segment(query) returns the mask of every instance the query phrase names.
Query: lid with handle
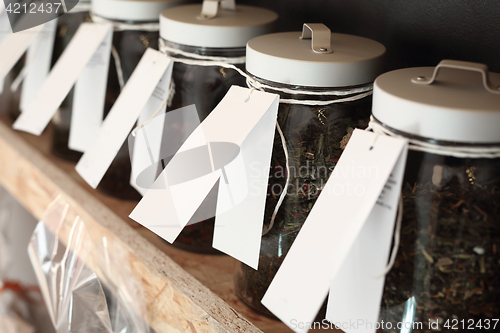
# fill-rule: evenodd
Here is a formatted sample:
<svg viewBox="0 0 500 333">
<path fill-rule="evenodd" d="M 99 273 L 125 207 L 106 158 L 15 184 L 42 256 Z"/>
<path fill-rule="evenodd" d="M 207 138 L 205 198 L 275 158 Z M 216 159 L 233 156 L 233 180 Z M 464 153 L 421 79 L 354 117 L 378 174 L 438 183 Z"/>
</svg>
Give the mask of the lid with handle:
<svg viewBox="0 0 500 333">
<path fill-rule="evenodd" d="M 188 2 L 184 0 L 91 0 L 91 8 L 94 14 L 107 19 L 123 21 L 131 21 L 154 22 L 159 20 L 160 13 L 167 8 Z"/>
<path fill-rule="evenodd" d="M 235 0 L 204 0 L 202 4 L 195 4 L 180 6 L 168 9 L 162 12 L 160 18 L 160 36 L 165 40 L 179 44 L 198 47 L 231 48 L 244 47 L 251 38 L 274 31 L 278 15 L 271 10 L 245 5 L 235 5 Z"/>
<path fill-rule="evenodd" d="M 310 24 L 303 24 L 303 32 L 287 32 L 271 34 L 257 37 L 249 41 L 247 47 L 247 58 L 246 69 L 251 74 L 270 81 L 286 84 L 310 87 L 343 87 L 360 85 L 372 82 L 381 73 L 382 59 L 386 49 L 382 44 L 367 38 L 351 35 L 333 33 L 323 24 Z"/>
<path fill-rule="evenodd" d="M 467 143 L 500 143 L 500 73 L 489 73 L 486 65 L 482 64 L 452 60 L 443 60 L 435 67 L 425 67 L 409 68 L 392 71 L 379 76 L 374 84 L 372 115 L 382 123 L 397 130 L 431 139 Z"/>
</svg>

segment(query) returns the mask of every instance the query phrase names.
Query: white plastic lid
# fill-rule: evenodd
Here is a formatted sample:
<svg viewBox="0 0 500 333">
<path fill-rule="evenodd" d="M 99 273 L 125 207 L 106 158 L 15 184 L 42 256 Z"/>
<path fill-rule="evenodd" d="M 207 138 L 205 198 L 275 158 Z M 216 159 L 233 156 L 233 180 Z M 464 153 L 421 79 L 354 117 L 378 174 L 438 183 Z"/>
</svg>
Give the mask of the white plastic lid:
<svg viewBox="0 0 500 333">
<path fill-rule="evenodd" d="M 278 15 L 274 12 L 266 9 L 256 7 L 241 5 L 237 5 L 235 10 L 219 9 L 215 17 L 203 19 L 199 18 L 202 11 L 202 4 L 194 4 L 171 8 L 162 12 L 160 18 L 160 36 L 164 39 L 171 42 L 179 44 L 200 47 L 229 48 L 244 47 L 249 40 L 257 36 L 268 33 L 273 32 Z"/>
<path fill-rule="evenodd" d="M 321 24 L 304 24 L 303 39 L 301 32 L 293 32 L 275 33 L 254 38 L 248 42 L 246 55 L 247 59 L 246 66 L 247 71 L 253 75 L 271 81 L 285 84 L 315 87 L 338 87 L 353 86 L 372 82 L 381 73 L 382 57 L 385 53 L 385 46 L 371 39 L 350 35 L 333 33 L 325 26 Z M 323 54 L 320 50 L 326 50 Z"/>
<path fill-rule="evenodd" d="M 182 0 L 91 0 L 91 7 L 94 14 L 107 19 L 125 21 L 158 21 L 160 13 L 167 8 L 186 2 Z"/>
<path fill-rule="evenodd" d="M 500 143 L 500 73 L 488 73 L 486 65 L 459 61 L 444 60 L 435 68 L 431 67 L 409 68 L 392 71 L 379 76 L 374 83 L 373 102 L 373 114 L 376 119 L 388 126 L 400 131 L 431 139 L 459 142 L 478 143 Z"/>
</svg>

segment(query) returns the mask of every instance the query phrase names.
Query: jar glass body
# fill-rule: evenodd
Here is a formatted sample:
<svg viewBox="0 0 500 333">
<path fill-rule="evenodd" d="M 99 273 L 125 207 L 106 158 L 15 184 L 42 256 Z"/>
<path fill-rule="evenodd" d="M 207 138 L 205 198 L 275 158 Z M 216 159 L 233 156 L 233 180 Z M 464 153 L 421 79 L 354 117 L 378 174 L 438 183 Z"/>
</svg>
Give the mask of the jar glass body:
<svg viewBox="0 0 500 333">
<path fill-rule="evenodd" d="M 500 315 L 500 210 L 500 158 L 459 158 L 409 150 L 402 189 L 403 207 L 401 238 L 395 263 L 386 277 L 380 315 L 380 320 L 392 323 L 393 327 L 399 322 L 412 322 L 413 332 L 453 332 L 471 329 L 477 331 L 490 331 L 496 323 L 492 320 Z M 380 329 L 379 332 L 393 332 L 389 329 Z M 408 134 L 390 130 L 404 136 Z M 416 137 L 423 142 L 427 139 Z"/>
<path fill-rule="evenodd" d="M 68 148 L 70 121 L 71 123 L 71 112 L 73 101 L 73 87 L 64 100 L 51 121 L 52 129 L 52 139 L 51 152 L 56 156 L 65 160 L 76 162 L 81 157 L 82 153 L 72 150 Z M 69 13 L 59 17 L 57 27 L 52 58 L 51 67 L 53 67 L 68 45 L 82 23 L 91 21 L 89 12 L 85 12 Z"/>
<path fill-rule="evenodd" d="M 20 113 L 20 102 L 21 96 L 22 82 L 15 91 L 11 91 L 11 85 L 21 72 L 22 68 L 23 68 L 25 63 L 26 55 L 23 55 L 20 59 L 14 66 L 9 73 L 8 72 L 4 79 L 0 84 L 3 84 L 3 90 L 0 96 L 0 104 L 1 112 L 6 112 L 12 121 L 16 120 Z"/>
<path fill-rule="evenodd" d="M 265 293 L 328 179 L 338 160 L 354 128 L 366 128 L 369 119 L 371 106 L 371 95 L 354 101 L 335 103 L 324 106 L 314 106 L 280 103 L 278 111 L 278 122 L 286 141 L 290 179 L 287 189 L 285 187 L 287 176 L 286 159 L 280 135 L 276 131 L 271 161 L 259 265 L 257 271 L 244 264 L 240 264 L 235 275 L 235 287 L 237 295 L 249 306 L 267 315 L 273 315 L 262 305 L 261 301 Z M 292 99 L 324 100 L 341 99 L 349 96 L 333 96 L 289 95 L 281 93 L 281 98 Z M 323 90 L 303 87 L 295 87 L 257 80 L 266 84 L 283 88 L 317 91 Z M 272 226 L 271 219 L 279 198 L 285 190 L 286 195 Z M 325 218 L 336 218 L 333 211 L 331 216 Z M 335 88 L 322 89 L 330 92 Z"/>
<path fill-rule="evenodd" d="M 113 35 L 113 46 L 116 50 L 120 58 L 121 66 L 125 85 L 147 48 L 158 49 L 158 43 L 159 31 L 125 30 L 123 31 L 115 31 Z M 121 199 L 134 200 L 140 200 L 141 196 L 130 184 L 131 165 L 127 141 L 125 141 L 108 169 L 98 187 L 98 190 L 110 195 Z M 111 56 L 110 61 L 105 102 L 104 111 L 104 118 L 108 114 L 121 92 L 114 57 Z"/>
<path fill-rule="evenodd" d="M 174 87 L 174 94 L 170 103 L 167 108 L 167 112 L 186 106 L 195 104 L 201 123 L 219 103 L 232 85 L 246 86 L 246 79 L 235 70 L 216 66 L 200 66 L 175 62 L 173 67 L 172 80 Z M 205 253 L 221 253 L 212 247 L 215 218 L 211 218 L 201 222 L 187 225 L 172 245 L 189 251 Z M 164 41 L 166 46 L 187 52 L 206 56 L 229 57 L 245 57 L 245 48 L 207 48 L 188 46 Z M 193 220 L 198 216 L 207 216 L 202 210 L 209 209 L 214 209 L 213 205 L 202 205 L 194 215 Z M 207 197 L 206 201 L 214 203 L 217 195 L 217 186 L 216 184 Z M 172 54 L 173 57 L 182 58 L 179 54 Z M 237 64 L 238 68 L 243 68 L 245 64 Z"/>
</svg>

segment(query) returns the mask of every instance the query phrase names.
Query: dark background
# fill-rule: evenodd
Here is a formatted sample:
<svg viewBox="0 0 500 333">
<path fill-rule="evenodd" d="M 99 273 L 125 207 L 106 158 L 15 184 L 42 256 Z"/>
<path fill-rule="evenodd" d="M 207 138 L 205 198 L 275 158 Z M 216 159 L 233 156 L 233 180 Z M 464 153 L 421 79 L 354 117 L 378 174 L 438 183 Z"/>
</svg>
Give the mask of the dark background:
<svg viewBox="0 0 500 333">
<path fill-rule="evenodd" d="M 385 64 L 385 71 L 399 68 L 421 66 L 435 66 L 441 59 L 451 59 L 485 63 L 489 66 L 490 71 L 500 73 L 500 0 L 326 0 L 235 0 L 240 3 L 264 7 L 274 10 L 280 15 L 278 31 L 298 31 L 302 29 L 302 23 L 324 23 L 334 32 L 352 34 L 370 38 L 382 43 L 387 49 Z"/>
</svg>

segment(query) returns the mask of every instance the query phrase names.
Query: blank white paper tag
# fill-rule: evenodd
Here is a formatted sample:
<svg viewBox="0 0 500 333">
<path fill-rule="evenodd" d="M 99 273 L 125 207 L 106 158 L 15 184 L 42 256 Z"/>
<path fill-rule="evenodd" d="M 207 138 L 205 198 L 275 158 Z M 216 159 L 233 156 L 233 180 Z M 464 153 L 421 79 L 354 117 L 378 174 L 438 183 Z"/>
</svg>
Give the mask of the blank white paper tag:
<svg viewBox="0 0 500 333">
<path fill-rule="evenodd" d="M 20 110 L 23 111 L 34 99 L 46 79 L 50 69 L 52 58 L 53 49 L 57 27 L 57 18 L 45 23 L 44 28 L 31 45 L 27 51 L 26 64 L 28 66 L 26 75 L 23 81 L 23 86 L 21 91 Z"/>
<path fill-rule="evenodd" d="M 101 43 L 114 27 L 110 24 L 82 23 L 72 40 L 55 65 L 37 95 L 34 101 L 29 105 L 15 122 L 13 127 L 18 130 L 26 131 L 35 135 L 40 135 L 43 131 L 73 86 L 87 64 L 95 53 Z"/>
<path fill-rule="evenodd" d="M 269 148 L 272 144 L 279 100 L 278 95 L 255 91 L 245 88 L 233 86 L 219 104 L 185 142 L 160 175 L 153 186 L 135 208 L 130 217 L 172 243 L 190 220 L 215 184 L 219 181 L 219 189 L 215 233 L 222 229 L 233 229 L 218 239 L 218 243 L 225 252 L 253 263 L 258 261 L 266 192 L 265 188 L 252 196 L 247 185 L 253 162 L 257 162 L 266 172 L 256 177 L 257 180 L 267 185 L 271 152 Z M 237 216 L 246 222 L 240 227 L 227 217 L 221 223 L 218 218 L 231 210 L 243 208 Z M 241 243 L 238 249 L 233 248 L 234 241 L 225 239 L 233 235 L 239 239 L 254 238 L 248 249 L 241 250 Z M 270 143 L 265 143 L 263 149 L 259 140 L 257 148 L 251 146 L 252 139 L 261 136 L 268 139 Z M 269 155 L 254 157 L 259 148 Z M 241 214 L 253 210 L 248 218 Z"/>
<path fill-rule="evenodd" d="M 262 302 L 271 312 L 296 332 L 307 332 L 325 299 L 332 281 L 339 273 L 353 246 L 356 242 L 392 173 L 394 178 L 402 176 L 399 167 L 405 163 L 407 142 L 403 140 L 375 134 L 367 131 L 355 130 L 348 144 L 328 181 L 266 293 Z M 387 262 L 386 250 L 379 251 L 380 261 L 384 263 L 376 271 L 381 275 Z M 401 179 L 394 186 L 395 191 L 399 191 Z M 394 208 L 397 206 L 397 196 L 390 206 Z M 380 244 L 382 249 L 390 244 L 390 235 L 388 244 Z M 350 289 L 345 292 L 357 292 Z M 352 264 L 357 264 L 358 257 Z M 393 210 L 389 216 L 393 216 Z"/>
<path fill-rule="evenodd" d="M 213 247 L 235 258 L 253 268 L 257 270 L 262 236 L 262 229 L 269 177 L 269 171 L 275 132 L 278 102 L 276 101 L 253 129 L 241 145 L 240 154 L 234 161 L 226 166 L 224 178 L 219 182 L 219 189 Z M 245 170 L 245 175 L 240 176 L 241 170 Z M 244 187 L 247 191 L 241 191 Z"/>
<path fill-rule="evenodd" d="M 100 45 L 79 76 L 74 88 L 74 101 L 72 106 L 72 110 L 69 140 L 68 145 L 70 149 L 81 152 L 84 152 L 89 145 L 96 137 L 103 119 L 107 82 L 112 42 L 113 31 L 110 30 Z"/>
<path fill-rule="evenodd" d="M 6 12 L 5 11 L 5 5 L 3 1 L 0 1 L 0 46 L 8 35 L 12 33 L 12 29 L 11 29 L 9 20 Z M 3 92 L 4 80 L 0 78 L 0 94 Z"/>
<path fill-rule="evenodd" d="M 136 132 L 136 136 L 134 141 L 133 154 L 130 153 L 132 169 L 130 181 L 131 186 L 133 187 L 143 196 L 156 180 L 157 172 L 142 174 L 141 182 L 137 183 L 137 177 L 147 168 L 156 163 L 160 160 L 160 154 L 165 122 L 167 121 L 164 116 L 166 109 L 166 104 L 162 106 L 162 102 L 166 99 L 169 92 L 169 86 L 171 81 L 172 67 L 174 66 L 169 66 L 148 100 L 141 113 L 138 120 L 138 124 L 145 124 L 161 106 L 160 117 L 154 121 L 150 121 L 147 127 L 143 127 Z M 193 112 L 197 111 L 193 104 Z"/>
<path fill-rule="evenodd" d="M 44 24 L 26 30 L 15 33 L 9 33 L 1 44 L 0 47 L 0 79 L 2 81 L 26 51 L 38 35 L 44 28 Z"/>
<path fill-rule="evenodd" d="M 77 164 L 76 169 L 79 174 L 91 187 L 96 188 L 132 129 L 142 111 L 150 99 L 153 92 L 169 67 L 171 67 L 171 60 L 158 51 L 148 48 L 141 59 L 106 118 L 102 124 L 98 134 Z M 161 84 L 169 85 L 169 83 L 165 82 Z"/>
<path fill-rule="evenodd" d="M 385 277 L 383 273 L 387 265 L 393 233 L 398 204 L 405 167 L 407 149 L 403 149 L 401 155 L 382 192 L 353 246 L 330 286 L 330 290 L 327 311 L 327 318 L 330 322 L 334 323 L 346 333 L 375 333 L 377 324 Z"/>
</svg>

